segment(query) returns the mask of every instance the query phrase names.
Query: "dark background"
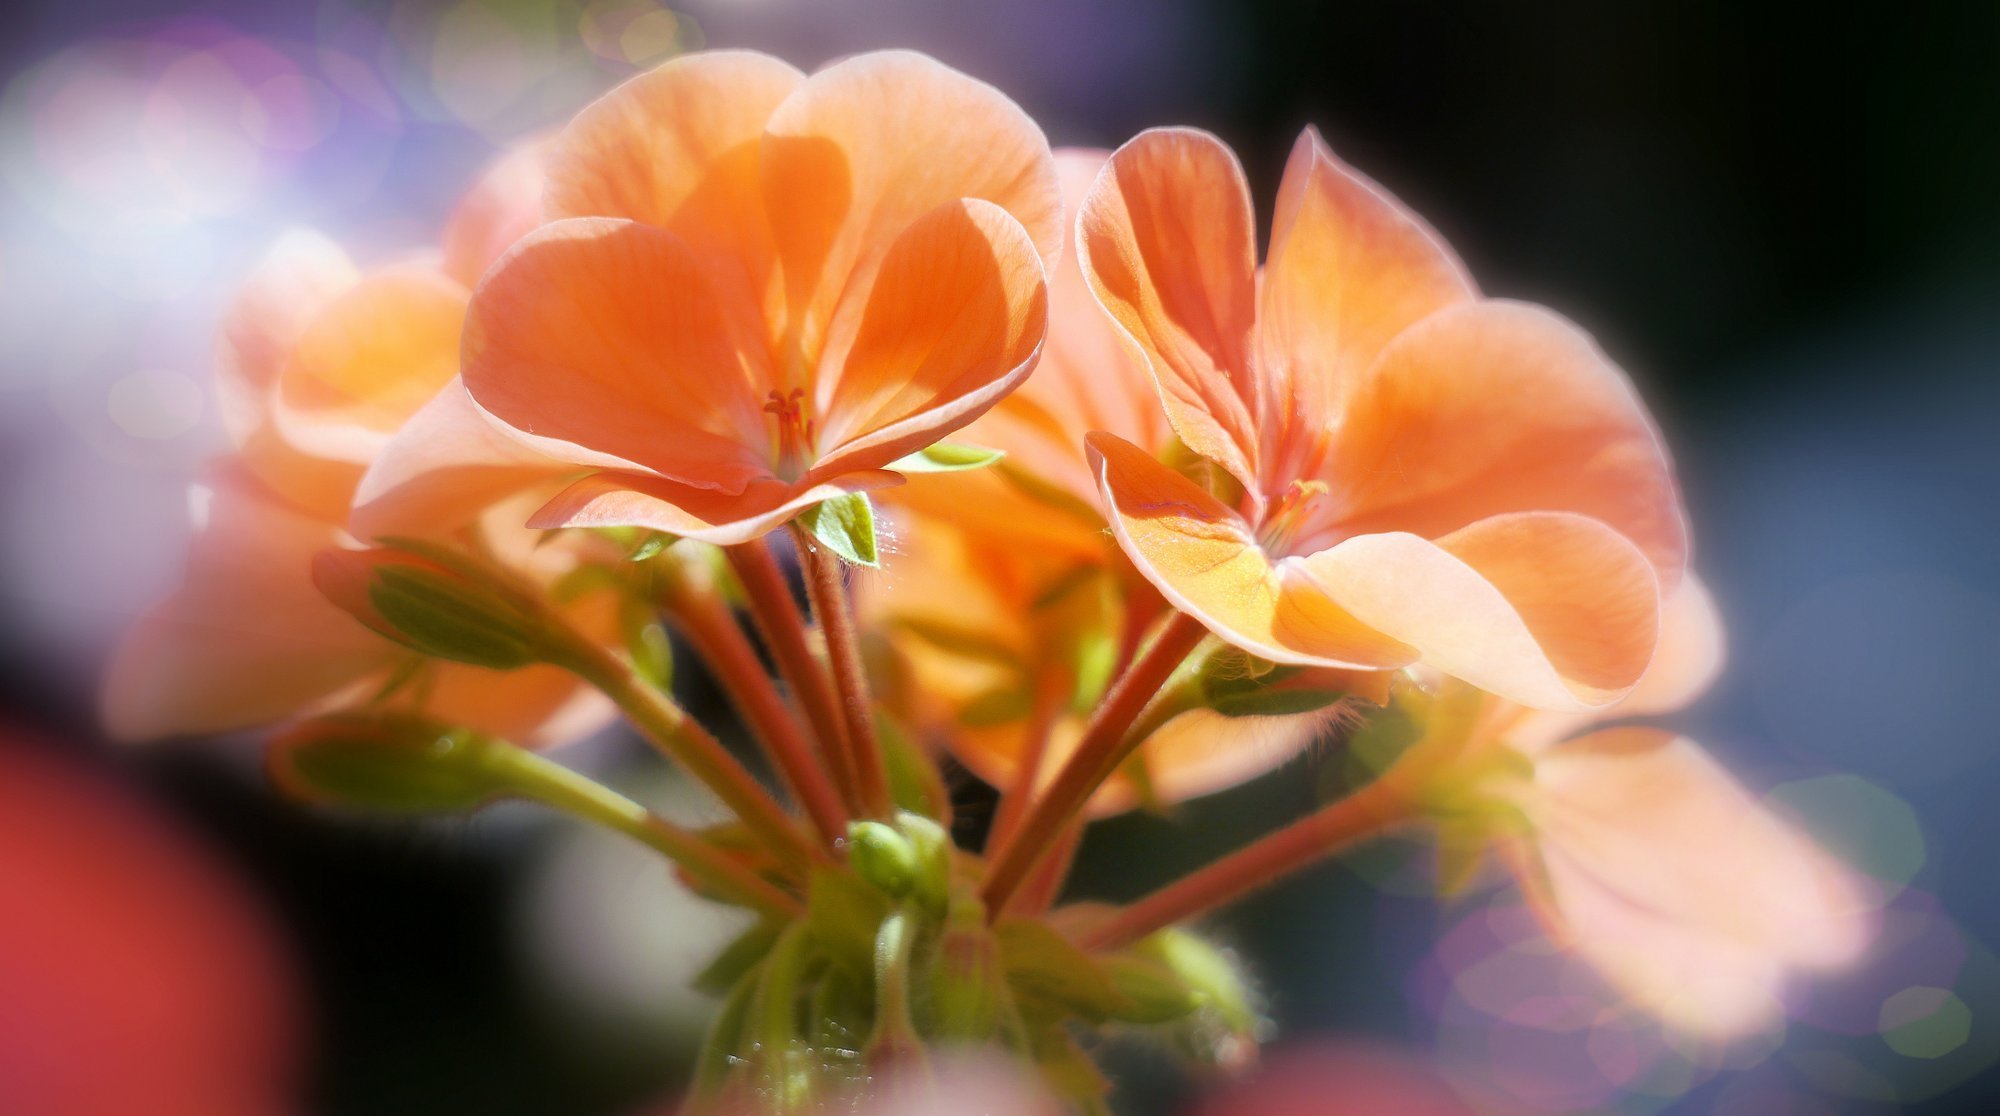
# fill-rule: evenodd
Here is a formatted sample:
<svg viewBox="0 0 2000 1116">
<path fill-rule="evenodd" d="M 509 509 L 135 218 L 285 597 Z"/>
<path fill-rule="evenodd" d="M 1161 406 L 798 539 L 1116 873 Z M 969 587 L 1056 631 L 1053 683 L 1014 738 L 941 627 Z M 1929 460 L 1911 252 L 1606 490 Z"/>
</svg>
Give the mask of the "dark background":
<svg viewBox="0 0 2000 1116">
<path fill-rule="evenodd" d="M 1238 149 L 1265 215 L 1285 153 L 1303 124 L 1438 225 L 1489 292 L 1549 303 L 1583 323 L 1637 379 L 1675 447 L 1696 527 L 1697 560 L 1731 620 L 1733 670 L 1684 723 L 1759 787 L 1851 771 L 1864 789 L 1823 819 L 1864 863 L 1897 863 L 1967 942 L 2000 942 L 1990 854 L 2000 836 L 1994 739 L 2000 716 L 2000 299 L 2000 6 L 1989 2 L 1873 7 L 1774 4 L 1066 3 L 967 4 L 715 0 L 678 6 L 709 44 L 765 48 L 809 69 L 833 55 L 890 44 L 918 47 L 1007 89 L 1062 143 L 1113 145 L 1150 123 L 1208 126 Z M 134 607 L 172 578 L 176 492 L 215 437 L 212 422 L 133 454 L 57 418 L 119 368 L 119 349 L 70 364 L 49 358 L 49 310 L 86 289 L 25 290 L 38 258 L 63 259 L 63 238 L 36 231 L 46 200 L 15 135 L 0 243 L 0 409 L 0 712 L 96 755 L 115 777 L 141 780 L 253 878 L 296 943 L 311 985 L 318 1037 L 317 1110 L 338 1115 L 619 1113 L 676 1082 L 685 1055 L 566 1037 L 522 970 L 514 927 L 526 856 L 549 830 L 516 820 L 418 828 L 342 825 L 275 802 L 237 750 L 193 747 L 111 757 L 92 745 L 91 670 Z M 1268 982 L 1272 1014 L 1286 1033 L 1362 1033 L 1423 1047 L 1433 1033 L 1407 982 L 1439 930 L 1432 905 L 1380 897 L 1347 868 L 1331 867 L 1291 882 L 1219 923 Z M 548 122 L 631 69 L 589 59 L 588 78 L 471 124 L 424 105 L 356 140 L 380 166 L 375 182 L 336 199 L 313 194 L 311 177 L 241 213 L 212 214 L 215 292 L 281 225 L 307 220 L 374 246 L 434 222 L 503 135 Z M 351 15 L 403 28 L 371 60 L 424 46 L 424 4 L 15 0 L 0 19 L 0 77 L 14 78 L 5 111 L 24 113 L 31 68 L 78 43 L 198 25 L 307 45 Z M 1086 849 L 1078 886 L 1129 894 L 1309 803 L 1312 780 L 1287 772 L 1189 808 L 1177 824 L 1141 817 L 1107 825 Z M 1970 1059 L 1884 1070 L 1905 1108 L 1819 1096 L 1799 1112 L 1987 1112 L 2000 1105 L 2000 1079 Z M 91 462 L 84 486 L 133 518 L 110 525 L 65 516 L 38 481 L 64 452 Z M 117 584 L 88 584 L 70 556 L 147 551 L 154 573 L 114 564 Z M 1163 1065 L 1136 1061 L 1133 1111 L 1171 1110 Z M 1996 988 L 1963 984 L 1981 1049 L 2000 1020 Z M 563 32 L 577 4 L 489 4 Z M 1727 1080 L 1697 1088 L 1669 1111 L 1728 1111 Z M 644 765 L 634 749 L 613 740 L 590 761 L 614 771 Z M 1893 825 L 1903 803 L 1920 819 L 1921 845 Z M 178 340 L 163 359 L 199 361 L 194 342 Z M 184 335 L 207 329 L 189 308 Z"/>
</svg>

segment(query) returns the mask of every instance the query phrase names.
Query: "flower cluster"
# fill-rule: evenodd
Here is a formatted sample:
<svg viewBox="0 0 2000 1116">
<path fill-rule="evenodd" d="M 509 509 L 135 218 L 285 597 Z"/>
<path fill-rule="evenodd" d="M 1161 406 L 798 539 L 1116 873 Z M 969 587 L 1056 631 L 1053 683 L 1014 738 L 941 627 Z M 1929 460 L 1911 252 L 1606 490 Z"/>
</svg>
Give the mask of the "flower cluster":
<svg viewBox="0 0 2000 1116">
<path fill-rule="evenodd" d="M 1374 834 L 1419 827 L 1435 833 L 1442 891 L 1460 890 L 1487 860 L 1507 867 L 1555 940 L 1585 956 L 1632 1005 L 1696 1035 L 1730 1036 L 1771 1023 L 1793 975 L 1853 960 L 1868 936 L 1863 886 L 1684 739 L 1650 728 L 1591 726 L 1674 709 L 1698 693 L 1721 663 L 1720 626 L 1695 578 L 1669 454 L 1629 381 L 1576 326 L 1540 307 L 1485 297 L 1438 234 L 1306 131 L 1284 169 L 1260 266 L 1250 192 L 1233 153 L 1206 132 L 1155 128 L 1112 152 L 1051 149 L 1035 123 L 998 91 L 912 52 L 864 54 L 809 76 L 763 54 L 708 51 L 642 73 L 495 166 L 458 206 L 436 250 L 365 273 L 319 237 L 290 237 L 250 280 L 226 322 L 219 383 L 235 450 L 202 481 L 185 584 L 133 631 L 110 671 L 106 719 L 137 738 L 275 726 L 269 765 L 288 793 L 346 807 L 450 812 L 525 798 L 616 829 L 658 850 L 703 894 L 762 916 L 702 979 L 725 998 L 693 1087 L 696 1109 L 794 1111 L 847 1104 L 961 1046 L 997 1047 L 1075 1109 L 1099 1110 L 1105 1085 L 1089 1051 L 1112 1028 L 1158 1036 L 1192 1059 L 1240 1064 L 1262 1027 L 1234 958 L 1181 927 L 1222 904 Z M 1374 774 L 1355 792 L 1136 903 L 1061 902 L 1069 859 L 1089 818 L 1220 791 L 1326 740 L 1342 741 Z M 683 828 L 542 755 L 619 714 L 731 809 L 728 825 Z M 759 747 L 767 782 L 672 697 L 670 629 L 719 683 Z M 946 755 L 999 790 L 989 825 L 955 826 Z"/>
</svg>

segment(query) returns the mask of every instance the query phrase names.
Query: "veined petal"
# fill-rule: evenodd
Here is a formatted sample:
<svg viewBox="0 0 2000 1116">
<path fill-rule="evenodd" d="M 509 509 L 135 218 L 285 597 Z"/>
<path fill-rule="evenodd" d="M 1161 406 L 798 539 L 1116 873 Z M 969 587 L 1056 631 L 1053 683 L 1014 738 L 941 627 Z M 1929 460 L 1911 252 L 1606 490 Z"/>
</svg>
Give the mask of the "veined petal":
<svg viewBox="0 0 2000 1116">
<path fill-rule="evenodd" d="M 903 483 L 901 475 L 884 471 L 862 471 L 843 474 L 838 482 L 804 486 L 772 480 L 754 482 L 741 493 L 731 494 L 681 485 L 645 474 L 598 472 L 571 484 L 527 521 L 533 528 L 630 526 L 646 528 L 721 546 L 745 543 L 783 525 L 805 508 L 849 493 L 871 491 Z"/>
<path fill-rule="evenodd" d="M 1255 490 L 1260 416 L 1252 348 L 1256 309 L 1253 215 L 1243 173 L 1232 152 L 1212 135 L 1182 127 L 1147 130 L 1115 152 L 1084 200 L 1077 221 L 1077 253 L 1085 280 L 1151 371 L 1173 428 L 1191 449 L 1221 465 Z"/>
<path fill-rule="evenodd" d="M 225 427 L 239 448 L 269 418 L 271 392 L 288 357 L 310 324 L 339 294 L 360 280 L 360 273 L 344 251 L 330 239 L 309 230 L 291 230 L 282 235 L 250 275 L 230 305 L 223 321 L 217 371 L 219 407 Z"/>
<path fill-rule="evenodd" d="M 551 455 L 582 465 L 648 469 L 681 484 L 739 492 L 754 479 L 770 476 L 774 441 L 763 406 L 771 384 L 756 309 L 711 281 L 708 262 L 672 233 L 645 224 L 602 218 L 580 218 L 545 224 L 515 245 L 475 292 L 466 323 L 462 374 L 467 391 L 489 414 L 533 437 Z"/>
<path fill-rule="evenodd" d="M 441 240 L 444 272 L 469 289 L 475 286 L 485 271 L 512 244 L 544 221 L 542 199 L 552 141 L 545 136 L 515 145 L 484 169 L 470 190 L 460 200 L 447 221 Z"/>
<path fill-rule="evenodd" d="M 1300 473 L 1313 444 L 1331 424 L 1341 395 L 1399 332 L 1438 309 L 1476 297 L 1475 285 L 1454 253 L 1424 221 L 1371 181 L 1334 158 L 1314 128 L 1301 133 L 1287 164 L 1276 204 L 1270 250 L 1260 286 L 1258 336 L 1266 414 L 1266 475 L 1281 484 Z"/>
<path fill-rule="evenodd" d="M 196 494 L 197 529 L 181 587 L 140 621 L 120 645 L 109 670 L 102 706 L 108 729 L 116 737 L 133 740 L 246 728 L 297 714 L 392 662 L 397 650 L 322 598 L 311 580 L 310 563 L 314 554 L 344 540 L 338 523 L 312 517 L 269 492 L 239 465 L 224 465 L 210 474 Z"/>
<path fill-rule="evenodd" d="M 1414 649 L 1363 623 L 1338 605 L 1290 563 L 1275 567 L 1240 516 L 1194 483 L 1120 438 L 1099 432 L 1088 440 L 1114 536 L 1135 567 L 1176 607 L 1194 617 L 1227 642 L 1275 662 L 1385 670 L 1403 666 L 1417 658 Z"/>
<path fill-rule="evenodd" d="M 818 72 L 771 115 L 762 149 L 763 196 L 781 260 L 797 344 L 809 363 L 820 350 L 832 315 L 851 285 L 865 285 L 889 245 L 916 220 L 945 202 L 972 197 L 994 203 L 1022 224 L 1045 264 L 1054 262 L 1061 243 L 1061 198 L 1047 141 L 1034 121 L 1000 91 L 913 51 L 885 51 L 854 56 Z"/>
<path fill-rule="evenodd" d="M 1173 436 L 1149 368 L 1128 348 L 1119 328 L 1106 314 L 1085 282 L 1073 246 L 1068 246 L 1049 276 L 1049 332 L 1033 374 L 964 434 L 968 441 L 1004 450 L 1010 468 L 1024 470 L 1090 506 L 1098 505 L 1097 485 L 1084 451 L 1084 435 L 1102 429 L 1155 453 L 1166 448 Z M 1060 149 L 1054 152 L 1070 229 L 1087 192 L 1110 156 L 1099 149 Z"/>
<path fill-rule="evenodd" d="M 366 539 L 397 535 L 436 536 L 476 520 L 488 507 L 517 493 L 577 474 L 580 467 L 541 453 L 507 432 L 481 410 L 455 378 L 399 430 L 368 470 L 355 493 L 349 525 L 357 537 Z"/>
<path fill-rule="evenodd" d="M 1522 513 L 1483 520 L 1434 542 L 1408 533 L 1359 536 L 1293 562 L 1328 600 L 1369 625 L 1416 648 L 1426 664 L 1512 702 L 1539 708 L 1565 710 L 1605 705 L 1622 695 L 1643 673 L 1658 641 L 1658 589 L 1653 569 L 1636 547 L 1600 522 L 1565 513 Z"/>
<path fill-rule="evenodd" d="M 1613 979 L 1658 996 L 1670 996 L 1687 974 L 1701 970 L 1691 949 L 1774 969 L 1825 968 L 1851 963 L 1864 951 L 1872 931 L 1869 896 L 1855 877 L 1801 833 L 1766 809 L 1693 742 L 1658 730 L 1629 728 L 1602 731 L 1558 746 L 1537 760 L 1534 787 L 1523 802 L 1549 863 L 1555 904 L 1577 926 L 1576 945 L 1599 959 Z M 1640 913 L 1674 933 L 1688 948 L 1669 955 L 1644 948 L 1650 939 L 1600 932 L 1593 916 L 1622 909 Z"/>
<path fill-rule="evenodd" d="M 1397 336 L 1347 395 L 1327 463 L 1313 473 L 1331 485 L 1343 535 L 1406 531 L 1433 538 L 1497 513 L 1533 511 L 1573 512 L 1599 519 L 1639 546 L 1659 571 L 1662 586 L 1671 591 L 1679 582 L 1687 554 L 1686 530 L 1667 452 L 1628 379 L 1600 353 L 1585 333 L 1547 310 L 1520 303 L 1485 301 L 1447 307 Z"/>
<path fill-rule="evenodd" d="M 776 107 L 806 82 L 805 76 L 785 62 L 757 52 L 709 51 L 679 57 L 626 81 L 581 111 L 562 133 L 552 154 L 547 199 L 548 218 L 601 216 L 628 219 L 670 230 L 700 253 L 718 260 L 718 271 L 742 281 L 744 296 L 761 307 L 772 292 L 774 249 L 760 189 L 761 134 Z"/>
<path fill-rule="evenodd" d="M 1027 377 L 1046 332 L 1046 292 L 1041 261 L 1025 230 L 1006 211 L 988 202 L 966 199 L 946 202 L 912 224 L 897 238 L 867 289 L 838 310 L 830 333 L 825 369 L 817 379 L 820 442 L 830 447 L 812 473 L 829 478 L 846 469 L 879 467 L 941 439 L 976 418 Z"/>
<path fill-rule="evenodd" d="M 294 347 L 278 381 L 268 438 L 252 437 L 243 455 L 269 487 L 338 523 L 364 470 L 399 426 L 454 376 L 466 289 L 428 264 L 408 263 L 370 274 L 341 294 L 311 324 Z"/>
</svg>

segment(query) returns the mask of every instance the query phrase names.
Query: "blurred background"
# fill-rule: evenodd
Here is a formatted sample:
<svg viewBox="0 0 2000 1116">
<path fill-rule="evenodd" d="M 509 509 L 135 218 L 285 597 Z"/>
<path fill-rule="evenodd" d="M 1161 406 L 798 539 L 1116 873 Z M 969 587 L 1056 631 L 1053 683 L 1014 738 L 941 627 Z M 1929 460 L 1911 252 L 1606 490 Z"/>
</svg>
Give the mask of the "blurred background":
<svg viewBox="0 0 2000 1116">
<path fill-rule="evenodd" d="M 839 54 L 898 44 L 927 51 L 1012 93 L 1060 144 L 1113 146 L 1151 123 L 1200 124 L 1238 149 L 1265 216 L 1288 145 L 1304 124 L 1438 225 L 1490 293 L 1547 302 L 1586 325 L 1640 383 L 1680 460 L 1702 569 L 1731 624 L 1732 669 L 1681 725 L 1886 884 L 1888 934 L 1869 967 L 1804 996 L 1787 1040 L 1734 1054 L 1726 1073 L 1646 1040 L 1529 1026 L 1520 999 L 1574 977 L 1517 948 L 1513 998 L 1459 980 L 1472 955 L 1509 952 L 1509 909 L 1398 896 L 1413 851 L 1390 848 L 1295 879 L 1216 923 L 1263 978 L 1283 1042 L 1323 1037 L 1402 1051 L 1526 1112 L 1932 1113 L 2000 1111 L 2000 901 L 1991 860 L 2000 842 L 2000 312 L 2000 5 L 1981 0 L 1900 9 L 1712 2 L 1511 5 L 1259 0 L 1017 0 L 1008 4 L 878 0 L 204 0 L 11 0 L 0 14 L 0 728 L 166 830 L 234 893 L 231 916 L 269 944 L 284 994 L 269 1029 L 296 1033 L 304 1111 L 341 1115 L 595 1116 L 637 1112 L 672 1095 L 709 1006 L 677 989 L 732 925 L 616 843 L 505 810 L 451 825 L 357 825 L 279 803 L 241 740 L 115 754 L 94 726 L 95 679 L 118 633 L 177 577 L 188 479 L 222 441 L 209 379 L 218 309 L 254 259 L 288 227 L 316 226 L 375 263 L 428 243 L 455 195 L 507 139 L 558 121 L 619 79 L 687 48 L 754 46 L 810 69 Z M 1102 827 L 1085 847 L 1077 889 L 1128 896 L 1308 805 L 1325 755 L 1166 818 L 1130 817 Z M 1121 1052 L 1121 1112 L 1179 1113 L 1192 1089 L 1161 1057 Z M 571 757 L 658 801 L 681 793 L 616 734 Z M 30 1027 L 6 983 L 35 966 L 0 926 L 0 1040 Z M 0 874 L 33 837 L 9 815 L 0 824 Z M 115 916 L 150 927 L 159 897 Z M 690 678 L 689 703 L 718 714 L 716 699 Z M 133 965 L 189 965 L 185 951 Z"/>
</svg>

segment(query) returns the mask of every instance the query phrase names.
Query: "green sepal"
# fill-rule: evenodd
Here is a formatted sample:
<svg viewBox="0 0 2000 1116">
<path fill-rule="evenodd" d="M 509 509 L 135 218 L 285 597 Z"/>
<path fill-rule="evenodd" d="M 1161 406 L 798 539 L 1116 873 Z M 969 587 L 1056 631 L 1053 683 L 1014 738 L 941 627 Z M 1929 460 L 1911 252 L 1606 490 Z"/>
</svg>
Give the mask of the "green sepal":
<svg viewBox="0 0 2000 1116">
<path fill-rule="evenodd" d="M 639 675 L 660 691 L 671 690 L 674 666 L 671 643 L 666 629 L 652 608 L 636 598 L 628 598 L 620 604 L 620 624 L 624 644 L 631 662 Z"/>
<path fill-rule="evenodd" d="M 836 964 L 860 977 L 872 979 L 874 942 L 877 929 L 892 908 L 890 902 L 881 892 L 852 873 L 831 868 L 815 868 L 811 877 L 807 900 L 807 920 L 815 942 L 821 951 Z"/>
<path fill-rule="evenodd" d="M 504 742 L 406 715 L 353 713 L 332 715 L 299 725 L 272 740 L 266 760 L 273 780 L 295 798 L 320 804 L 396 813 L 464 813 L 519 793 L 518 750 Z"/>
<path fill-rule="evenodd" d="M 985 907 L 971 894 L 953 897 L 937 946 L 931 981 L 930 1010 L 933 1032 L 943 1041 L 985 1042 L 1007 1030 L 1013 1010 L 998 939 L 986 924 Z"/>
<path fill-rule="evenodd" d="M 745 1034 L 761 972 L 761 960 L 743 973 L 737 980 L 709 1028 L 696 1057 L 690 1092 L 696 1105 L 717 1100 L 728 1086 L 741 1061 L 740 1051 L 745 1047 Z M 727 1110 L 718 1104 L 717 1111 Z"/>
<path fill-rule="evenodd" d="M 879 712 L 876 719 L 877 735 L 882 747 L 885 770 L 893 803 L 898 809 L 912 812 L 941 823 L 949 823 L 951 808 L 950 794 L 937 765 L 916 743 L 893 718 Z"/>
<path fill-rule="evenodd" d="M 884 467 L 890 471 L 905 473 L 924 473 L 955 472 L 981 468 L 999 461 L 1005 455 L 1003 451 L 961 443 L 939 442 L 898 459 Z"/>
<path fill-rule="evenodd" d="M 1090 1023 L 1102 1023 L 1130 1006 L 1090 955 L 1041 922 L 1017 919 L 1000 922 L 995 928 L 1008 981 L 1023 1014 L 1033 1024 L 1075 1015 Z"/>
<path fill-rule="evenodd" d="M 1262 1027 L 1262 1019 L 1254 1003 L 1254 993 L 1231 955 L 1187 930 L 1170 928 L 1151 935 L 1131 948 L 1130 954 L 1159 965 L 1187 988 L 1203 1009 L 1231 1034 L 1253 1035 Z"/>
<path fill-rule="evenodd" d="M 1129 955 L 1115 955 L 1102 959 L 1100 966 L 1127 1003 L 1114 1017 L 1122 1022 L 1144 1025 L 1159 1025 L 1183 1019 L 1204 1006 L 1205 998 L 1165 966 L 1151 959 Z"/>
<path fill-rule="evenodd" d="M 1032 1037 L 1032 1051 L 1040 1078 L 1085 1116 L 1109 1116 L 1106 1098 L 1110 1091 L 1110 1082 L 1092 1059 L 1065 1028 L 1058 1025 L 1039 1028 Z"/>
<path fill-rule="evenodd" d="M 865 493 L 851 493 L 818 503 L 800 513 L 795 521 L 822 545 L 847 562 L 873 568 L 879 564 L 874 516 L 871 503 Z"/>
<path fill-rule="evenodd" d="M 719 996 L 729 992 L 767 956 L 783 928 L 782 924 L 768 919 L 759 921 L 734 939 L 694 978 L 693 987 L 698 991 Z"/>
</svg>

